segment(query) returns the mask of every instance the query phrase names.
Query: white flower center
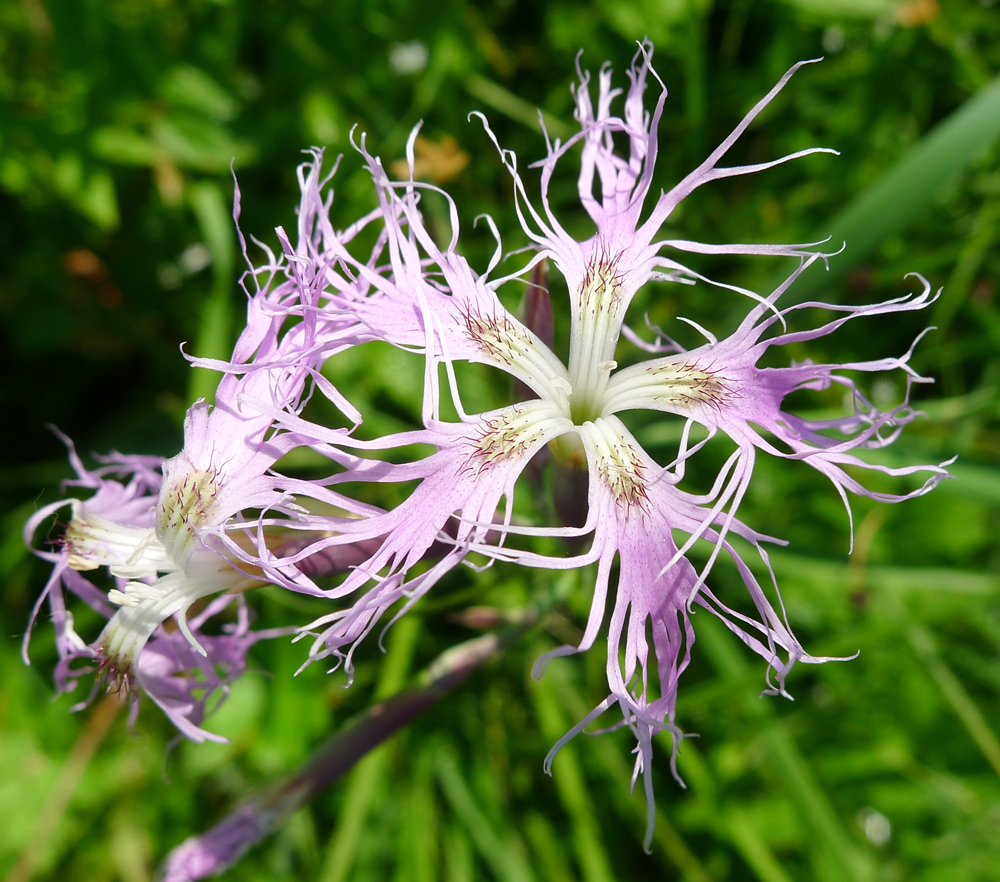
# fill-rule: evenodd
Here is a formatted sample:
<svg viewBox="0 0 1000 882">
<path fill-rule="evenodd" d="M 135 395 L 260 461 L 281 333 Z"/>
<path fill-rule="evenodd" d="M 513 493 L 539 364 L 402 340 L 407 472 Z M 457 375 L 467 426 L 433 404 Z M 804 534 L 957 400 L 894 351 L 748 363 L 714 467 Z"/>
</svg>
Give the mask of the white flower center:
<svg viewBox="0 0 1000 882">
<path fill-rule="evenodd" d="M 245 587 L 249 577 L 235 569 L 227 559 L 204 543 L 204 530 L 215 525 L 213 506 L 219 492 L 215 474 L 195 471 L 174 482 L 163 484 L 155 514 L 156 530 L 120 524 L 100 516 L 84 514 L 85 506 L 77 503 L 65 536 L 69 566 L 80 571 L 107 565 L 113 576 L 129 580 L 122 589 L 111 589 L 107 598 L 119 607 L 97 640 L 103 666 L 119 685 L 128 685 L 140 652 L 160 624 L 173 615 L 190 644 L 202 654 L 206 654 L 186 625 L 186 611 L 194 602 L 209 595 Z"/>
<path fill-rule="evenodd" d="M 165 484 L 161 491 L 156 520 L 156 535 L 177 564 L 182 567 L 199 542 L 199 531 L 207 526 L 211 526 L 216 519 L 212 510 L 218 494 L 217 476 L 214 472 L 192 471 L 170 485 Z"/>
<path fill-rule="evenodd" d="M 534 445 L 542 443 L 541 439 L 553 436 L 568 429 L 568 424 L 561 407 L 544 399 L 514 405 L 484 416 L 482 434 L 469 442 L 472 449 L 465 469 L 480 475 L 498 461 L 525 456 Z"/>
<path fill-rule="evenodd" d="M 494 364 L 522 381 L 543 399 L 559 403 L 565 401 L 571 387 L 563 364 L 538 337 L 504 310 L 499 314 L 490 314 L 471 309 L 462 316 L 466 336 L 477 345 L 487 363 Z"/>
<path fill-rule="evenodd" d="M 590 468 L 622 507 L 642 512 L 648 509 L 647 489 L 652 478 L 641 450 L 613 414 L 629 409 L 652 409 L 685 415 L 704 407 L 721 408 L 738 393 L 732 378 L 686 353 L 653 359 L 619 370 L 614 356 L 628 302 L 616 256 L 603 255 L 591 264 L 571 300 L 571 337 L 567 369 L 543 341 L 505 311 L 496 314 L 470 310 L 461 318 L 466 336 L 476 344 L 485 362 L 498 366 L 527 384 L 539 395 L 540 401 L 523 403 L 485 416 L 483 434 L 468 442 L 472 448 L 466 469 L 480 475 L 498 461 L 521 457 L 544 434 L 554 428 L 562 454 L 567 458 L 581 449 L 565 434 L 572 424 L 578 437 L 590 450 Z"/>
</svg>

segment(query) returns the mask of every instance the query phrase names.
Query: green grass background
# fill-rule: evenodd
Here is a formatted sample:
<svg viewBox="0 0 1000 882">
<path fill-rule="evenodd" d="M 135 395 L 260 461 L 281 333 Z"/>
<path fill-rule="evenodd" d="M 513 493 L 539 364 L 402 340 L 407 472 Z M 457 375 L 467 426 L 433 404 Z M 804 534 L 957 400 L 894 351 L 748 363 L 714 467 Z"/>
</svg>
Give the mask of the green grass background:
<svg viewBox="0 0 1000 882">
<path fill-rule="evenodd" d="M 516 609 L 554 591 L 563 599 L 556 615 L 360 765 L 226 874 L 230 880 L 761 880 L 1000 880 L 1000 326 L 999 5 L 988 0 L 885 2 L 609 0 L 594 2 L 221 2 L 21 0 L 0 5 L 0 402 L 6 425 L 0 433 L 0 878 L 140 882 L 179 841 L 210 826 L 240 799 L 295 768 L 329 735 L 450 645 L 475 635 L 453 615 L 469 605 Z M 904 273 L 918 270 L 946 292 L 929 314 L 863 322 L 791 355 L 842 361 L 902 353 L 925 322 L 939 327 L 919 347 L 913 364 L 939 381 L 914 393 L 925 414 L 884 457 L 893 464 L 960 458 L 951 480 L 927 497 L 895 507 L 857 502 L 855 551 L 849 559 L 846 517 L 832 489 L 802 464 L 762 462 L 741 516 L 753 526 L 792 542 L 773 558 L 791 621 L 811 653 L 859 657 L 792 673 L 793 702 L 761 698 L 763 666 L 705 614 L 696 616 L 697 643 L 679 695 L 678 722 L 693 733 L 679 760 L 686 791 L 669 778 L 667 741 L 657 755 L 658 826 L 651 856 L 642 853 L 643 799 L 629 794 L 631 736 L 621 732 L 573 741 L 546 778 L 540 764 L 550 745 L 605 693 L 602 650 L 555 663 L 540 683 L 529 677 L 533 660 L 583 624 L 592 573 L 554 577 L 505 569 L 455 575 L 388 638 L 389 666 L 372 643 L 361 652 L 353 688 L 315 667 L 293 679 L 305 648 L 278 640 L 256 648 L 251 672 L 212 722 L 232 743 L 168 748 L 173 732 L 155 710 L 145 709 L 133 731 L 107 701 L 70 715 L 71 698 L 52 699 L 53 639 L 40 624 L 28 669 L 19 660 L 19 639 L 46 572 L 24 549 L 19 532 L 32 510 L 56 498 L 69 469 L 49 422 L 73 437 L 82 452 L 176 453 L 186 404 L 211 389 L 211 376 L 191 371 L 177 350 L 225 354 L 244 310 L 234 281 L 241 265 L 229 216 L 233 157 L 243 192 L 243 230 L 272 243 L 275 224 L 293 225 L 299 149 L 317 143 L 344 155 L 334 214 L 343 225 L 373 205 L 369 181 L 347 139 L 356 124 L 387 162 L 400 157 L 411 126 L 469 163 L 446 184 L 459 206 L 471 259 L 484 268 L 493 242 L 470 223 L 482 211 L 495 217 L 507 248 L 523 246 L 504 169 L 470 111 L 481 109 L 523 166 L 544 155 L 535 107 L 568 130 L 574 56 L 593 71 L 609 59 L 620 77 L 643 35 L 656 41 L 655 66 L 671 90 L 661 128 L 657 186 L 668 186 L 696 165 L 795 60 L 827 56 L 798 74 L 733 153 L 751 163 L 816 144 L 840 149 L 842 157 L 815 156 L 756 177 L 714 184 L 687 202 L 675 224 L 685 237 L 715 242 L 848 240 L 830 275 L 805 279 L 823 298 L 856 303 L 905 293 Z M 376 354 L 360 353 L 331 372 L 388 429 L 419 414 L 412 383 Z M 735 324 L 746 304 L 708 291 L 658 287 L 640 305 L 669 332 L 678 313 L 717 328 Z M 715 276 L 764 289 L 782 266 L 750 260 L 700 263 Z M 303 623 L 317 608 L 269 591 L 255 601 L 262 623 Z M 552 193 L 569 227 L 585 231 L 569 160 Z M 636 427 L 653 452 L 674 438 L 674 425 L 651 421 Z M 727 597 L 739 596 L 737 575 L 719 564 L 713 579 Z M 879 402 L 899 395 L 898 377 L 875 386 Z M 478 372 L 484 397 L 507 391 Z"/>
</svg>

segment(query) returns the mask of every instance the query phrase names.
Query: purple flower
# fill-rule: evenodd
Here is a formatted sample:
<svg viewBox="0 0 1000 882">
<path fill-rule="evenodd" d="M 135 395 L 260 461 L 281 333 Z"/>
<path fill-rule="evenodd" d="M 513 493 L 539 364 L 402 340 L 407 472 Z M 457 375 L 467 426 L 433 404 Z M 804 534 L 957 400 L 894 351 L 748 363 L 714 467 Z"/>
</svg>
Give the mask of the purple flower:
<svg viewBox="0 0 1000 882">
<path fill-rule="evenodd" d="M 67 483 L 92 495 L 47 505 L 25 527 L 28 542 L 56 511 L 68 506 L 71 515 L 59 548 L 35 552 L 54 565 L 31 621 L 46 601 L 56 630 L 59 689 L 71 690 L 81 675 L 95 670 L 113 685 L 153 699 L 189 739 L 218 738 L 200 727 L 207 710 L 245 668 L 249 647 L 268 632 L 252 632 L 244 590 L 266 583 L 336 601 L 334 609 L 299 631 L 311 639 L 309 661 L 329 657 L 351 675 L 353 651 L 389 611 L 400 617 L 457 565 L 507 563 L 556 570 L 597 565 L 590 614 L 579 645 L 558 647 L 539 661 L 589 650 L 598 639 L 609 606 L 606 697 L 552 748 L 545 766 L 565 742 L 614 706 L 636 738 L 634 782 L 641 772 L 648 805 L 647 846 L 653 833 L 652 737 L 667 730 L 676 753 L 683 736 L 675 718 L 677 689 L 695 641 L 693 607 L 708 609 L 766 663 L 767 693 L 786 695 L 785 679 L 796 661 L 816 663 L 790 631 L 772 574 L 770 589 L 758 583 L 734 542 L 750 546 L 770 569 L 764 542 L 776 542 L 737 517 L 760 453 L 807 463 L 827 476 L 849 509 L 848 493 L 893 502 L 926 493 L 947 475 L 944 464 L 898 468 L 868 464 L 857 451 L 889 445 L 916 414 L 908 402 L 911 383 L 928 382 L 909 365 L 913 351 L 872 361 L 760 367 L 767 351 L 832 334 L 854 318 L 919 310 L 935 300 L 927 281 L 915 295 L 862 307 L 780 301 L 806 267 L 829 258 L 812 243 L 789 245 L 715 244 L 660 237 L 665 220 L 693 190 L 716 179 L 754 173 L 802 156 L 836 152 L 816 147 L 750 166 L 720 166 L 728 150 L 803 63 L 794 66 L 702 164 L 654 201 L 650 194 L 666 91 L 651 67 L 652 46 L 644 42 L 632 62 L 627 90 L 613 88 L 610 68 L 602 67 L 592 96 L 590 75 L 579 69 L 574 95 L 580 131 L 563 143 L 547 139 L 538 199 L 530 199 L 514 154 L 501 148 L 482 115 L 478 115 L 512 177 L 516 211 L 535 254 L 511 276 L 494 276 L 503 254 L 497 229 L 495 255 L 481 274 L 460 254 L 458 211 L 446 192 L 414 179 L 414 131 L 407 146 L 410 180 L 393 181 L 362 138 L 357 146 L 375 184 L 379 207 L 344 230 L 334 229 L 321 150 L 299 168 L 301 195 L 295 240 L 278 227 L 279 249 L 245 275 L 249 318 L 229 361 L 191 360 L 223 373 L 213 407 L 200 400 L 187 413 L 183 451 L 171 459 L 114 455 L 87 471 L 67 440 L 77 479 Z M 382 437 L 361 437 L 362 414 L 333 382 L 339 353 L 376 340 L 423 357 L 422 427 Z M 624 323 L 635 293 L 651 282 L 709 285 L 749 299 L 749 312 L 735 332 L 721 340 L 692 323 L 708 342 L 690 351 L 660 333 L 648 343 Z M 526 525 L 513 519 L 514 491 L 532 460 L 546 448 L 587 477 L 586 516 L 554 525 Z M 554 354 L 544 320 L 529 328 L 505 307 L 496 293 L 506 284 L 540 285 L 548 262 L 564 277 L 569 292 L 570 340 L 566 362 Z M 798 265 L 775 291 L 763 294 L 709 280 L 680 262 L 687 253 L 793 257 Z M 464 400 L 456 362 L 484 363 L 511 376 L 523 401 L 479 414 Z M 549 185 L 563 158 L 579 147 L 578 192 L 595 232 L 581 241 L 567 233 L 549 199 Z M 645 409 L 679 417 L 680 441 L 671 462 L 659 463 L 646 452 L 619 415 Z M 850 411 L 837 419 L 818 421 L 794 415 L 785 402 L 791 392 L 835 386 L 845 391 Z M 687 466 L 718 433 L 736 445 L 707 494 L 684 487 Z M 899 370 L 906 374 L 906 392 L 898 406 L 882 412 L 857 388 L 855 375 Z M 730 607 L 706 581 L 719 554 L 729 556 L 744 582 L 754 616 Z M 277 461 L 300 446 L 329 459 L 335 471 L 314 482 L 281 475 Z M 865 470 L 924 478 L 918 488 L 898 495 L 868 490 L 857 475 Z M 75 629 L 67 592 L 108 619 L 96 640 L 84 639 Z M 424 224 L 421 201 L 443 197 L 450 217 L 450 238 L 441 245 Z M 406 501 L 387 511 L 365 501 L 368 484 L 412 485 Z M 347 424 L 329 429 L 302 414 L 316 390 L 338 408 Z M 839 316 L 809 330 L 787 327 L 810 309 L 833 310 Z M 534 537 L 572 540 L 572 554 L 539 554 Z M 358 256 L 353 240 L 372 224 L 378 229 L 371 251 Z M 107 593 L 84 575 L 102 567 L 117 581 Z M 552 316 L 546 292 L 534 291 L 535 314 Z M 423 458 L 397 462 L 415 444 L 432 448 Z M 652 112 L 644 104 L 651 79 L 660 85 Z M 688 557 L 696 545 L 708 555 L 700 569 Z M 336 585 L 319 578 L 344 573 Z"/>
<path fill-rule="evenodd" d="M 270 462 L 274 457 L 253 448 L 253 435 L 235 435 L 220 404 L 213 412 L 201 401 L 187 414 L 185 451 L 162 463 L 149 457 L 117 457 L 99 470 L 88 472 L 70 450 L 79 478 L 71 484 L 96 490 L 88 500 L 71 499 L 48 506 L 33 517 L 26 527 L 27 539 L 55 510 L 68 505 L 72 514 L 58 552 L 35 552 L 53 562 L 53 573 L 39 603 L 47 598 L 56 633 L 60 662 L 55 676 L 60 690 L 72 689 L 78 676 L 95 670 L 115 688 L 134 696 L 142 692 L 164 710 L 182 734 L 194 740 L 218 739 L 199 727 L 208 701 L 244 670 L 246 653 L 258 636 L 249 631 L 246 607 L 237 593 L 260 582 L 260 574 L 236 564 L 227 551 L 223 531 L 232 515 L 247 507 L 280 506 L 281 501 L 262 474 L 248 481 L 246 466 L 258 456 Z M 77 596 L 109 620 L 92 644 L 77 635 L 63 591 Z M 204 632 L 205 622 L 222 611 L 237 599 L 238 620 Z M 105 566 L 117 583 L 106 595 L 83 574 Z M 191 606 L 213 595 L 224 595 L 189 618 Z M 177 628 L 162 627 L 169 618 Z"/>
<path fill-rule="evenodd" d="M 72 513 L 58 551 L 35 551 L 54 565 L 52 574 L 32 614 L 31 625 L 46 599 L 56 631 L 59 662 L 55 679 L 60 690 L 73 689 L 77 677 L 94 669 L 116 689 L 152 698 L 188 739 L 219 739 L 199 727 L 210 699 L 245 670 L 247 652 L 256 639 L 279 632 L 252 633 L 241 591 L 268 581 L 287 581 L 289 568 L 278 574 L 256 560 L 250 534 L 297 522 L 301 512 L 294 495 L 324 498 L 323 490 L 277 475 L 271 467 L 285 453 L 312 440 L 274 426 L 274 413 L 296 412 L 316 383 L 356 421 L 354 410 L 318 373 L 318 365 L 344 345 L 344 323 L 319 311 L 321 291 L 332 283 L 321 249 L 342 247 L 365 222 L 342 234 L 327 226 L 329 205 L 319 200 L 323 181 L 303 175 L 298 247 L 279 229 L 284 255 L 280 261 L 270 253 L 264 267 L 251 268 L 247 323 L 228 363 L 192 358 L 199 365 L 224 371 L 213 407 L 199 400 L 186 413 L 183 450 L 171 459 L 111 455 L 98 470 L 87 471 L 66 438 L 77 477 L 67 485 L 93 491 L 89 499 L 69 499 L 44 507 L 27 523 L 24 536 L 30 545 L 39 526 L 67 505 Z M 65 595 L 68 590 L 109 620 L 92 643 L 77 634 Z M 106 566 L 117 585 L 105 594 L 83 574 Z M 205 624 L 237 600 L 236 619 L 205 632 Z M 307 577 L 292 568 L 297 590 L 309 590 Z"/>
<path fill-rule="evenodd" d="M 925 493 L 947 474 L 941 465 L 896 469 L 868 465 L 852 451 L 887 444 L 915 414 L 906 401 L 884 413 L 872 405 L 844 372 L 906 371 L 909 381 L 924 382 L 908 365 L 910 354 L 862 363 L 759 368 L 759 359 L 768 348 L 828 335 L 855 317 L 920 309 L 933 301 L 926 281 L 920 295 L 863 307 L 804 304 L 779 308 L 779 299 L 807 265 L 828 258 L 812 245 L 720 245 L 657 237 L 664 221 L 690 192 L 714 179 L 757 172 L 824 149 L 807 150 L 752 166 L 720 166 L 728 149 L 802 64 L 794 66 L 697 169 L 647 207 L 657 149 L 657 128 L 667 91 L 661 86 L 652 114 L 644 106 L 652 48 L 644 43 L 632 63 L 622 113 L 615 116 L 611 71 L 603 67 L 594 102 L 588 75 L 580 71 L 575 96 L 580 132 L 563 144 L 551 141 L 541 167 L 540 209 L 529 198 L 512 152 L 497 148 L 513 179 L 518 216 L 537 254 L 514 276 L 490 278 L 501 257 L 500 244 L 485 274 L 477 273 L 459 252 L 457 210 L 446 193 L 413 179 L 413 136 L 408 147 L 411 180 L 394 183 L 361 139 L 359 146 L 377 188 L 386 236 L 386 267 L 340 255 L 344 273 L 362 283 L 329 292 L 327 312 L 358 324 L 357 340 L 378 339 L 425 357 L 422 429 L 367 441 L 308 425 L 294 413 L 281 420 L 287 429 L 309 433 L 341 469 L 323 482 L 327 489 L 363 495 L 365 483 L 418 482 L 408 499 L 391 511 L 352 511 L 352 517 L 311 519 L 327 535 L 283 560 L 287 566 L 346 544 L 378 543 L 372 555 L 325 595 L 354 602 L 311 623 L 311 658 L 332 657 L 350 672 L 353 649 L 394 605 L 400 616 L 451 569 L 474 553 L 486 558 L 557 570 L 597 562 L 597 580 L 589 619 L 580 645 L 558 648 L 550 656 L 585 651 L 596 641 L 604 618 L 616 558 L 620 567 L 608 632 L 608 696 L 552 750 L 616 704 L 637 740 L 635 774 L 644 773 L 651 833 L 653 811 L 650 770 L 652 735 L 668 729 L 676 749 L 682 735 L 674 720 L 678 679 L 688 663 L 694 636 L 690 615 L 695 603 L 710 610 L 768 665 L 768 692 L 785 694 L 785 676 L 796 661 L 816 662 L 793 637 L 776 594 L 771 600 L 729 541 L 731 533 L 750 543 L 767 562 L 761 535 L 735 517 L 753 471 L 757 451 L 805 461 L 831 478 L 838 490 L 892 502 Z M 629 305 L 638 289 L 652 281 L 715 284 L 677 261 L 681 252 L 791 256 L 800 264 L 769 297 L 726 285 L 755 304 L 734 335 L 690 351 L 663 337 L 648 345 L 623 324 Z M 583 527 L 514 525 L 511 514 L 515 483 L 530 460 L 548 444 L 585 463 L 589 474 L 588 513 Z M 495 292 L 547 259 L 567 280 L 571 318 L 569 357 L 565 365 L 536 334 L 503 306 Z M 499 367 L 533 392 L 535 398 L 482 414 L 466 408 L 453 365 L 461 360 Z M 596 230 L 580 242 L 567 233 L 549 202 L 548 187 L 558 164 L 575 145 L 582 148 L 578 195 Z M 677 456 L 665 465 L 654 462 L 617 416 L 635 408 L 676 414 L 686 420 Z M 682 490 L 686 464 L 709 439 L 691 442 L 693 424 L 728 435 L 737 446 L 707 495 Z M 853 402 L 852 412 L 837 421 L 813 422 L 782 410 L 785 397 L 798 388 L 822 389 L 834 383 L 844 386 Z M 732 557 L 758 614 L 752 618 L 725 605 L 704 582 L 720 553 Z M 898 496 L 870 491 L 844 470 L 849 465 L 900 475 L 922 472 L 927 477 L 917 490 Z M 593 534 L 585 552 L 557 558 L 515 547 L 521 536 L 577 537 Z M 439 246 L 424 224 L 419 202 L 436 194 L 446 199 L 452 224 L 449 242 Z M 812 306 L 839 311 L 844 316 L 810 331 L 788 332 L 785 321 Z M 418 444 L 432 445 L 434 453 L 403 464 L 380 461 L 373 453 Z M 655 356 L 619 369 L 621 335 Z M 435 542 L 448 550 L 434 566 L 412 570 Z M 700 573 L 686 557 L 695 542 L 712 551 Z M 441 419 L 445 395 L 459 415 L 457 423 Z M 261 544 L 260 554 L 278 568 L 283 563 Z M 615 135 L 628 144 L 625 156 L 616 152 Z"/>
</svg>

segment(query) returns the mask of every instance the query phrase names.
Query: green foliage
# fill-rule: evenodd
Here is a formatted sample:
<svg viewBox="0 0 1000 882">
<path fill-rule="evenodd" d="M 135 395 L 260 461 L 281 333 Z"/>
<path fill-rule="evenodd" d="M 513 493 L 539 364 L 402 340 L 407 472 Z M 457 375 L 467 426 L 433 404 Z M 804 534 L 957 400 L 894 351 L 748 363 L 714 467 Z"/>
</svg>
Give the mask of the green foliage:
<svg viewBox="0 0 1000 882">
<path fill-rule="evenodd" d="M 145 880 L 172 846 L 215 823 L 236 802 L 301 764 L 325 738 L 472 630 L 461 615 L 471 605 L 510 613 L 548 596 L 560 602 L 533 633 L 374 753 L 222 878 L 246 880 L 599 880 L 655 877 L 765 882 L 867 880 L 992 880 L 1000 863 L 1000 394 L 1000 185 L 995 76 L 1000 67 L 1000 16 L 991 2 L 658 2 L 276 3 L 26 0 L 0 8 L 0 300 L 2 407 L 13 425 L 3 435 L 0 622 L 0 874 L 11 880 Z M 501 566 L 448 579 L 388 641 L 389 657 L 365 643 L 353 687 L 313 666 L 296 677 L 304 647 L 275 639 L 256 647 L 252 668 L 213 722 L 230 744 L 168 746 L 174 734 L 153 708 L 144 708 L 133 733 L 107 698 L 70 715 L 71 697 L 51 701 L 52 639 L 40 622 L 25 669 L 16 644 L 47 574 L 24 550 L 19 530 L 34 507 L 57 498 L 66 456 L 44 425 L 55 422 L 82 450 L 175 453 L 188 400 L 211 392 L 211 376 L 190 372 L 178 351 L 225 356 L 244 312 L 235 279 L 243 264 L 228 218 L 234 162 L 242 194 L 242 231 L 273 244 L 273 225 L 293 226 L 298 152 L 313 143 L 345 155 L 336 180 L 336 217 L 346 224 L 373 205 L 369 182 L 348 142 L 353 126 L 387 162 L 399 158 L 412 125 L 466 167 L 438 167 L 459 207 L 473 264 L 484 267 L 494 243 L 473 217 L 491 213 L 509 250 L 522 246 L 506 175 L 470 111 L 482 109 L 523 166 L 544 154 L 535 107 L 554 137 L 571 130 L 570 79 L 577 50 L 592 71 L 606 58 L 621 72 L 643 35 L 656 39 L 656 68 L 669 87 L 656 183 L 666 187 L 692 168 L 794 61 L 825 54 L 828 60 L 802 71 L 733 153 L 749 163 L 818 144 L 841 150 L 700 191 L 672 221 L 686 238 L 714 241 L 808 241 L 816 234 L 849 240 L 831 275 L 812 279 L 831 298 L 853 303 L 905 292 L 904 273 L 917 270 L 945 289 L 914 367 L 941 382 L 918 390 L 928 418 L 911 426 L 884 461 L 898 464 L 960 456 L 954 476 L 930 496 L 895 507 L 856 503 L 854 553 L 848 558 L 847 518 L 833 491 L 801 464 L 763 461 L 741 513 L 750 524 L 792 542 L 773 558 L 790 620 L 812 654 L 857 658 L 794 671 L 789 683 L 797 702 L 758 698 L 764 671 L 711 617 L 697 614 L 694 659 L 681 684 L 677 721 L 700 738 L 684 741 L 678 765 L 686 791 L 669 776 L 669 738 L 656 757 L 658 816 L 652 856 L 643 855 L 644 800 L 629 794 L 631 737 L 621 732 L 573 741 L 545 778 L 540 764 L 554 740 L 605 695 L 602 651 L 555 662 L 540 683 L 529 672 L 541 651 L 579 636 L 592 574 L 524 574 Z M 420 378 L 375 347 L 339 362 L 337 377 L 364 411 L 379 410 L 377 432 L 407 428 L 419 414 Z M 921 324 L 871 321 L 804 349 L 795 357 L 876 357 L 904 352 Z M 678 314 L 718 327 L 720 297 L 661 285 L 637 305 L 670 334 Z M 321 607 L 274 591 L 254 600 L 267 625 L 302 624 Z M 780 268 L 765 261 L 705 261 L 711 275 L 762 289 Z M 551 191 L 570 229 L 588 229 L 568 174 Z M 674 426 L 658 421 L 635 427 L 651 450 L 670 446 Z M 740 603 L 739 577 L 720 562 L 713 578 L 729 603 Z M 473 370 L 479 399 L 500 402 L 511 390 Z M 840 406 L 834 393 L 810 401 L 817 411 Z M 891 401 L 899 387 L 874 390 Z"/>
</svg>

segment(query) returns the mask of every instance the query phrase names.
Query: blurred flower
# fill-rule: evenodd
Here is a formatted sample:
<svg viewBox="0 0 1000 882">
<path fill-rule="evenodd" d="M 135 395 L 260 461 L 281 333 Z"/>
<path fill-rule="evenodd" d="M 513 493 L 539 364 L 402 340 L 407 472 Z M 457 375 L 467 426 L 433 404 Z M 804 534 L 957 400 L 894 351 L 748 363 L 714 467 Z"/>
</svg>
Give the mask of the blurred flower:
<svg viewBox="0 0 1000 882">
<path fill-rule="evenodd" d="M 941 15 L 941 9 L 939 0 L 909 0 L 896 6 L 893 11 L 893 17 L 902 27 L 916 27 L 931 23 Z"/>
<path fill-rule="evenodd" d="M 407 75 L 419 72 L 426 67 L 429 59 L 429 52 L 427 47 L 418 40 L 404 43 L 395 43 L 390 47 L 389 56 L 389 62 L 394 71 L 400 75 Z"/>
<path fill-rule="evenodd" d="M 451 135 L 445 135 L 439 143 L 418 135 L 414 145 L 416 158 L 412 171 L 413 177 L 423 180 L 429 180 L 437 184 L 447 183 L 460 175 L 470 163 L 470 156 L 458 146 L 457 142 Z M 391 171 L 396 175 L 405 177 L 412 172 L 406 160 L 392 163 Z"/>
<path fill-rule="evenodd" d="M 162 462 L 159 458 L 112 455 L 95 471 L 85 469 L 67 438 L 76 477 L 66 484 L 95 491 L 87 500 L 70 499 L 44 507 L 27 524 L 25 534 L 29 543 L 40 525 L 59 509 L 68 505 L 72 514 L 59 550 L 35 552 L 53 563 L 53 572 L 35 607 L 24 643 L 25 661 L 32 624 L 45 600 L 55 629 L 59 659 L 55 678 L 60 691 L 73 691 L 79 677 L 95 670 L 116 689 L 136 698 L 141 691 L 162 708 L 182 733 L 193 740 L 218 739 L 199 727 L 209 701 L 245 668 L 245 654 L 256 637 L 249 632 L 247 614 L 241 599 L 237 625 L 225 624 L 217 635 L 202 633 L 204 622 L 237 599 L 229 595 L 187 620 L 190 605 L 211 594 L 236 590 L 253 583 L 210 544 L 206 531 L 218 525 L 213 510 L 219 481 L 185 468 L 184 460 Z M 96 640 L 89 643 L 77 633 L 65 593 L 69 592 L 109 620 Z M 118 586 L 106 594 L 82 574 L 106 565 Z M 171 630 L 162 625 L 169 617 L 177 624 Z"/>
</svg>

